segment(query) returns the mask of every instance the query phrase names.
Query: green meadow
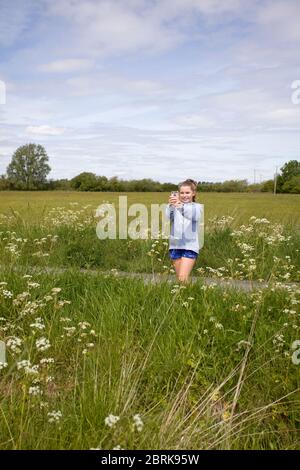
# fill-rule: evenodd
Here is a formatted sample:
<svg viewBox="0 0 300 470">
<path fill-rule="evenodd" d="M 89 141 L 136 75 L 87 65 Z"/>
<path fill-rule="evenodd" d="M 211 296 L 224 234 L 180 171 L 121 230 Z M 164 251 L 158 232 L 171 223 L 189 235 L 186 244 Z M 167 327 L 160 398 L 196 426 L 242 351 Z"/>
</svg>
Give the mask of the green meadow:
<svg viewBox="0 0 300 470">
<path fill-rule="evenodd" d="M 205 208 L 205 242 L 193 271 L 198 281 L 187 285 L 164 281 L 158 284 L 145 284 L 142 280 L 120 277 L 118 272 L 174 273 L 168 257 L 168 240 L 162 237 L 155 240 L 99 240 L 96 235 L 96 208 L 104 202 L 112 202 L 118 209 L 118 193 L 38 192 L 7 192 L 0 192 L 0 339 L 5 344 L 6 354 L 0 361 L 0 449 L 299 449 L 300 414 L 299 249 L 300 198 L 296 195 L 198 193 L 197 199 Z M 220 279 L 268 280 L 269 286 L 246 292 L 233 288 L 223 288 L 214 283 L 208 286 L 203 281 L 205 277 Z M 150 209 L 151 204 L 168 202 L 168 193 L 128 193 L 128 204 L 143 203 Z M 60 268 L 50 273 L 45 271 L 47 267 Z M 80 267 L 94 272 L 81 272 Z"/>
<path fill-rule="evenodd" d="M 168 255 L 168 239 L 161 237 L 157 240 L 134 240 L 130 239 L 100 240 L 95 233 L 98 220 L 95 216 L 96 209 L 106 201 L 115 205 L 117 217 L 120 193 L 28 192 L 1 192 L 0 219 L 1 225 L 0 250 L 6 263 L 18 258 L 18 265 L 28 265 L 91 268 L 105 270 L 115 269 L 132 272 L 173 272 Z M 271 278 L 299 281 L 300 254 L 299 250 L 300 242 L 299 223 L 300 208 L 298 195 L 243 194 L 198 194 L 198 202 L 204 204 L 204 222 L 205 226 L 204 245 L 194 270 L 195 275 L 203 275 L 242 279 L 262 279 L 267 280 Z M 151 204 L 161 204 L 168 201 L 168 194 L 152 193 L 128 193 L 128 207 L 135 203 L 143 203 L 147 207 L 150 221 Z M 136 217 L 128 217 L 128 223 Z"/>
<path fill-rule="evenodd" d="M 209 218 L 215 216 L 234 216 L 236 224 L 247 222 L 250 217 L 254 215 L 259 218 L 265 217 L 274 222 L 282 222 L 293 225 L 299 228 L 300 224 L 300 195 L 280 194 L 275 195 L 268 193 L 198 193 L 196 201 L 205 205 L 205 215 Z M 32 217 L 33 212 L 37 217 L 41 210 L 76 202 L 83 205 L 90 204 L 95 208 L 105 200 L 118 205 L 118 199 L 119 195 L 128 195 L 128 205 L 134 203 L 145 203 L 148 207 L 152 203 L 168 203 L 169 193 L 155 193 L 131 192 L 127 193 L 101 192 L 97 192 L 49 191 L 31 191 L 27 192 L 17 191 L 2 191 L 0 194 L 0 213 L 9 213 L 11 208 L 20 212 L 23 217 Z"/>
</svg>

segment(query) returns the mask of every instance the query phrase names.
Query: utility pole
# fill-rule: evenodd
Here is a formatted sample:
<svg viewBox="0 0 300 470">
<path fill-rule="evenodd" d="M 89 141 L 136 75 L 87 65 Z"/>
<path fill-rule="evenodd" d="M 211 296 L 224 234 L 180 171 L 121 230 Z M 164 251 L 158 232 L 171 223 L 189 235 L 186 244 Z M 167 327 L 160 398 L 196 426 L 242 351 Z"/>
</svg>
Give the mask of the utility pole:
<svg viewBox="0 0 300 470">
<path fill-rule="evenodd" d="M 276 166 L 276 169 L 274 177 L 274 195 L 276 195 L 277 178 L 277 172 L 278 166 Z"/>
<path fill-rule="evenodd" d="M 256 182 L 256 169 L 254 169 L 254 185 Z"/>
</svg>

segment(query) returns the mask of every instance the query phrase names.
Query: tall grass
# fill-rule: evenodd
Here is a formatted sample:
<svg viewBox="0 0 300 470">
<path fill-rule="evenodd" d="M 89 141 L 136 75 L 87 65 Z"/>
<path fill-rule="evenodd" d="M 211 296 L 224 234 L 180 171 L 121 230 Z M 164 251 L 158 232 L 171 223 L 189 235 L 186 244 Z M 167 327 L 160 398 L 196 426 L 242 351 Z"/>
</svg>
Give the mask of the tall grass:
<svg viewBox="0 0 300 470">
<path fill-rule="evenodd" d="M 7 366 L 1 370 L 1 448 L 27 449 L 112 448 L 119 445 L 127 449 L 205 449 L 296 448 L 298 441 L 299 407 L 299 367 L 293 363 L 291 345 L 299 334 L 294 304 L 299 301 L 299 290 L 277 286 L 249 294 L 196 284 L 185 287 L 166 283 L 157 286 L 146 285 L 141 281 L 108 276 L 91 276 L 71 270 L 53 277 L 45 274 L 29 279 L 8 270 L 2 273 L 2 301 L 1 338 L 5 341 L 15 336 L 22 341 L 18 351 L 8 346 Z M 35 343 L 42 336 L 51 343 L 48 349 L 41 352 Z M 120 417 L 112 428 L 104 423 L 109 414 Z M 133 418 L 138 413 L 143 423 L 142 430 L 137 431 Z M 53 364 L 41 365 L 41 358 L 54 358 Z M 60 412 L 62 416 L 51 422 L 51 411 Z M 31 395 L 29 389 L 37 386 L 42 395 Z M 30 360 L 30 366 L 17 368 L 21 360 Z M 44 324 L 46 328 L 39 330 L 35 324 Z M 54 294 L 53 289 L 60 287 L 61 291 Z M 32 371 L 33 365 L 38 365 L 37 372 Z"/>
<path fill-rule="evenodd" d="M 25 210 L 17 194 L 9 196 L 11 209 L 0 214 L 0 339 L 6 344 L 6 359 L 0 363 L 0 445 L 1 449 L 251 449 L 299 449 L 299 366 L 294 359 L 294 341 L 299 339 L 299 236 L 296 223 L 280 222 L 278 215 L 270 217 L 255 208 L 256 197 L 232 195 L 226 201 L 240 201 L 241 209 L 225 214 L 207 213 L 205 243 L 194 272 L 200 277 L 195 284 L 185 286 L 167 282 L 154 285 L 119 276 L 119 270 L 131 272 L 172 272 L 166 240 L 100 240 L 96 238 L 94 210 L 95 195 L 80 194 L 77 201 L 71 202 L 75 193 L 63 194 L 63 202 L 57 208 L 57 195 L 37 194 Z M 268 279 L 269 286 L 249 293 L 202 283 L 202 275 L 219 278 Z M 48 273 L 43 270 L 33 275 L 32 266 L 66 268 Z M 79 272 L 81 267 L 98 269 L 99 273 Z M 211 201 L 218 207 L 221 195 L 213 195 Z M 266 206 L 275 210 L 272 199 L 266 197 Z M 295 210 L 292 201 L 285 213 Z M 282 198 L 280 203 L 295 200 Z"/>
<path fill-rule="evenodd" d="M 71 207 L 61 207 L 53 208 L 49 211 L 41 210 L 38 222 L 35 221 L 30 209 L 26 217 L 12 209 L 12 215 L 3 214 L 0 218 L 0 255 L 2 262 L 23 265 L 93 268 L 104 270 L 116 269 L 131 272 L 158 272 L 165 273 L 174 271 L 168 256 L 169 241 L 161 235 L 157 241 L 149 238 L 136 240 L 130 239 L 99 239 L 96 233 L 97 219 L 94 212 L 89 205 L 81 206 L 77 203 L 71 203 Z M 275 223 L 268 219 L 252 216 L 241 225 L 236 225 L 234 217 L 213 217 L 206 220 L 204 246 L 201 250 L 194 271 L 196 275 L 204 275 L 227 278 L 248 279 L 263 279 L 267 280 L 271 277 L 287 281 L 300 281 L 300 235 L 295 225 Z"/>
</svg>

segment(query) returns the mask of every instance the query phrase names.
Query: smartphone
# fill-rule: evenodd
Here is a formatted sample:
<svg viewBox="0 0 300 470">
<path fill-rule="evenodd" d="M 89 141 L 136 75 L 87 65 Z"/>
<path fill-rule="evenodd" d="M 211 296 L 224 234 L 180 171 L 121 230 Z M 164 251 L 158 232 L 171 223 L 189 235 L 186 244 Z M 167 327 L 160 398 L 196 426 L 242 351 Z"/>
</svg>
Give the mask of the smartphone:
<svg viewBox="0 0 300 470">
<path fill-rule="evenodd" d="M 171 191 L 171 195 L 173 196 L 177 196 L 178 195 L 178 191 Z"/>
</svg>

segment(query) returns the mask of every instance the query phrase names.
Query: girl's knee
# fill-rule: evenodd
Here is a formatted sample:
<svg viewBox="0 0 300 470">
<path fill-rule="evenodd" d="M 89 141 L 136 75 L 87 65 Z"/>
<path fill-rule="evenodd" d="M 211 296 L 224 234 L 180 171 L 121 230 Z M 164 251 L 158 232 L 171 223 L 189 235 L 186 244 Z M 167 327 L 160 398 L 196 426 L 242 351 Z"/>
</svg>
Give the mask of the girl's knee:
<svg viewBox="0 0 300 470">
<path fill-rule="evenodd" d="M 185 274 L 181 274 L 178 276 L 178 280 L 181 282 L 185 282 L 184 283 L 188 282 L 189 278 L 189 275 Z"/>
</svg>

